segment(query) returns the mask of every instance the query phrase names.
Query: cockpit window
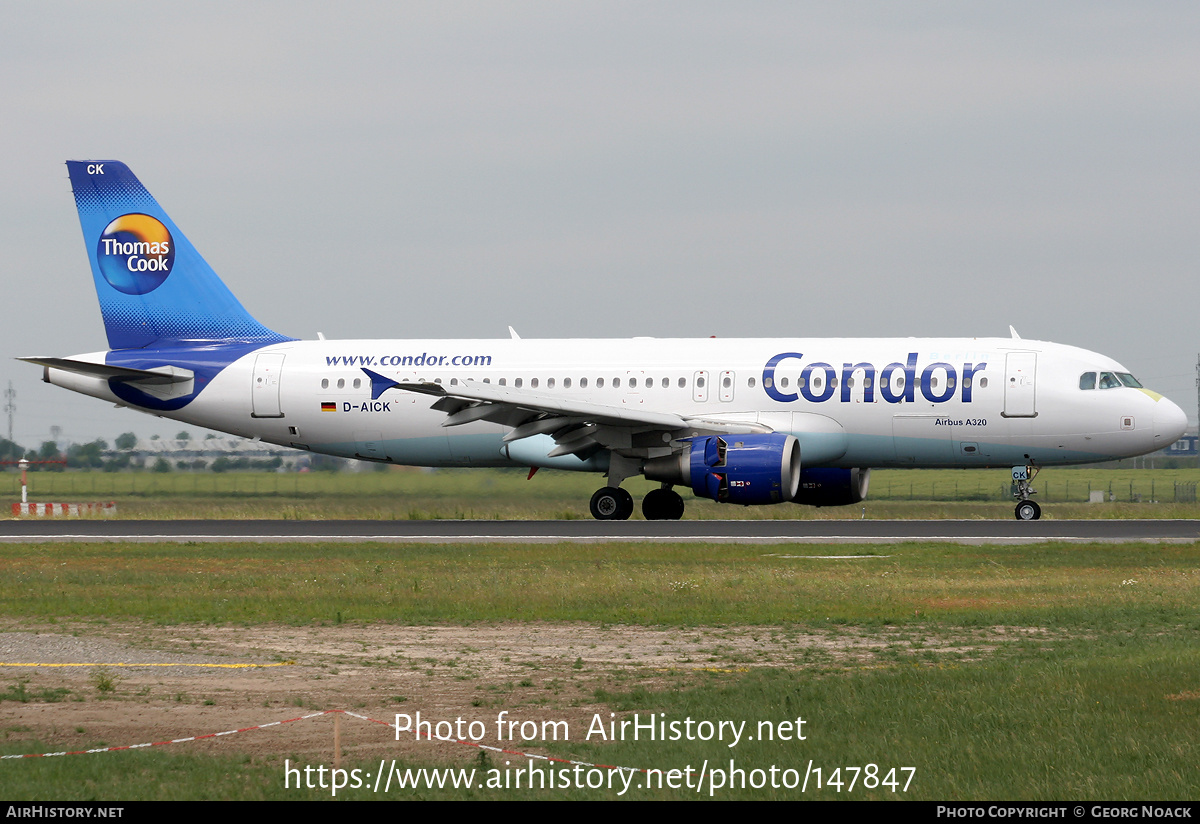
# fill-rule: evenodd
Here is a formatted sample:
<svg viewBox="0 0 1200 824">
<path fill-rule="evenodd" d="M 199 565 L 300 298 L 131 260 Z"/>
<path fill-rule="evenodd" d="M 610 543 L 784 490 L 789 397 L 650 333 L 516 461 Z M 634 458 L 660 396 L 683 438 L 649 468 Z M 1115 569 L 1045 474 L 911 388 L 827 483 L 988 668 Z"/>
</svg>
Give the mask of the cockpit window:
<svg viewBox="0 0 1200 824">
<path fill-rule="evenodd" d="M 1142 388 L 1142 384 L 1130 373 L 1101 372 L 1086 372 L 1081 374 L 1079 381 L 1079 388 L 1083 390 L 1119 388 L 1123 386 L 1133 388 Z"/>
</svg>

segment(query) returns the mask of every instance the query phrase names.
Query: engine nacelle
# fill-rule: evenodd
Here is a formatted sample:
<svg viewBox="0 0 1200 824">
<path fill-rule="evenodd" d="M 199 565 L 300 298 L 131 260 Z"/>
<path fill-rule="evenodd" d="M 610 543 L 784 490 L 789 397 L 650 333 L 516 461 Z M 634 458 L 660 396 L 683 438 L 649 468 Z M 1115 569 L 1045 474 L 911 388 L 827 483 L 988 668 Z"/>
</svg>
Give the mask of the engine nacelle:
<svg viewBox="0 0 1200 824">
<path fill-rule="evenodd" d="M 814 506 L 838 506 L 859 503 L 867 497 L 870 469 L 811 468 L 802 470 L 799 481 L 799 489 L 791 500 L 795 503 Z"/>
<path fill-rule="evenodd" d="M 798 494 L 801 475 L 801 458 L 798 440 L 794 436 L 775 433 L 758 435 L 708 436 L 691 438 L 682 454 L 647 461 L 643 472 L 648 479 L 688 485 L 698 497 L 707 497 L 719 502 L 749 505 L 779 503 L 791 500 Z"/>
</svg>

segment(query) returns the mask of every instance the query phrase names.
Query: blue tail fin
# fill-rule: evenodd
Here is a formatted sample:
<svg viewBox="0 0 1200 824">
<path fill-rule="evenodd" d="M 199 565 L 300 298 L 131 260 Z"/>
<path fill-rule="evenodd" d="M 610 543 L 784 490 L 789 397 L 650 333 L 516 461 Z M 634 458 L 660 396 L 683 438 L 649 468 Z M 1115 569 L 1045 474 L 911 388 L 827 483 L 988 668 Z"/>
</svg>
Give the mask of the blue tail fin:
<svg viewBox="0 0 1200 824">
<path fill-rule="evenodd" d="M 243 307 L 124 163 L 113 161 L 67 161 L 68 168 L 110 347 L 115 350 L 154 346 L 224 342 L 266 343 L 291 340 L 261 325 Z"/>
</svg>

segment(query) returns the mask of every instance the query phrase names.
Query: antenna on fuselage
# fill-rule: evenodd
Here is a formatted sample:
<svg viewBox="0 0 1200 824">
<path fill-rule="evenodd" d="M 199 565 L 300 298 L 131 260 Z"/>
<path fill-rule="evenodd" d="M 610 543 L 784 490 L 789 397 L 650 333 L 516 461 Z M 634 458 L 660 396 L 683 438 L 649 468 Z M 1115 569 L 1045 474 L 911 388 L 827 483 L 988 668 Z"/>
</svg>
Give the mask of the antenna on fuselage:
<svg viewBox="0 0 1200 824">
<path fill-rule="evenodd" d="M 1017 340 L 1021 340 L 1020 336 L 1012 325 L 1009 325 L 1009 329 L 1012 339 Z"/>
</svg>

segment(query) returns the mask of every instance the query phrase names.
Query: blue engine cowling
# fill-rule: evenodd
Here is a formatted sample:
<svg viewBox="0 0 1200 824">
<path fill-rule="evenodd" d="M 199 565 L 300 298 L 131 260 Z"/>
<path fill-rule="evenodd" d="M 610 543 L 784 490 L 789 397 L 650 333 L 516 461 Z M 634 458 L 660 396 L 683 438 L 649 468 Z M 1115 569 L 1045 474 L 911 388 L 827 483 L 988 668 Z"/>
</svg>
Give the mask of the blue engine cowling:
<svg viewBox="0 0 1200 824">
<path fill-rule="evenodd" d="M 705 497 L 719 502 L 749 505 L 780 503 L 790 500 L 798 493 L 801 470 L 799 443 L 794 436 L 781 434 L 706 436 L 690 438 L 688 449 L 680 455 L 648 461 L 643 472 L 649 479 L 690 485 L 697 497 Z"/>
<path fill-rule="evenodd" d="M 820 507 L 846 505 L 858 503 L 866 498 L 869 484 L 870 469 L 809 468 L 803 470 L 800 476 L 799 489 L 791 499 L 795 503 Z"/>
</svg>

